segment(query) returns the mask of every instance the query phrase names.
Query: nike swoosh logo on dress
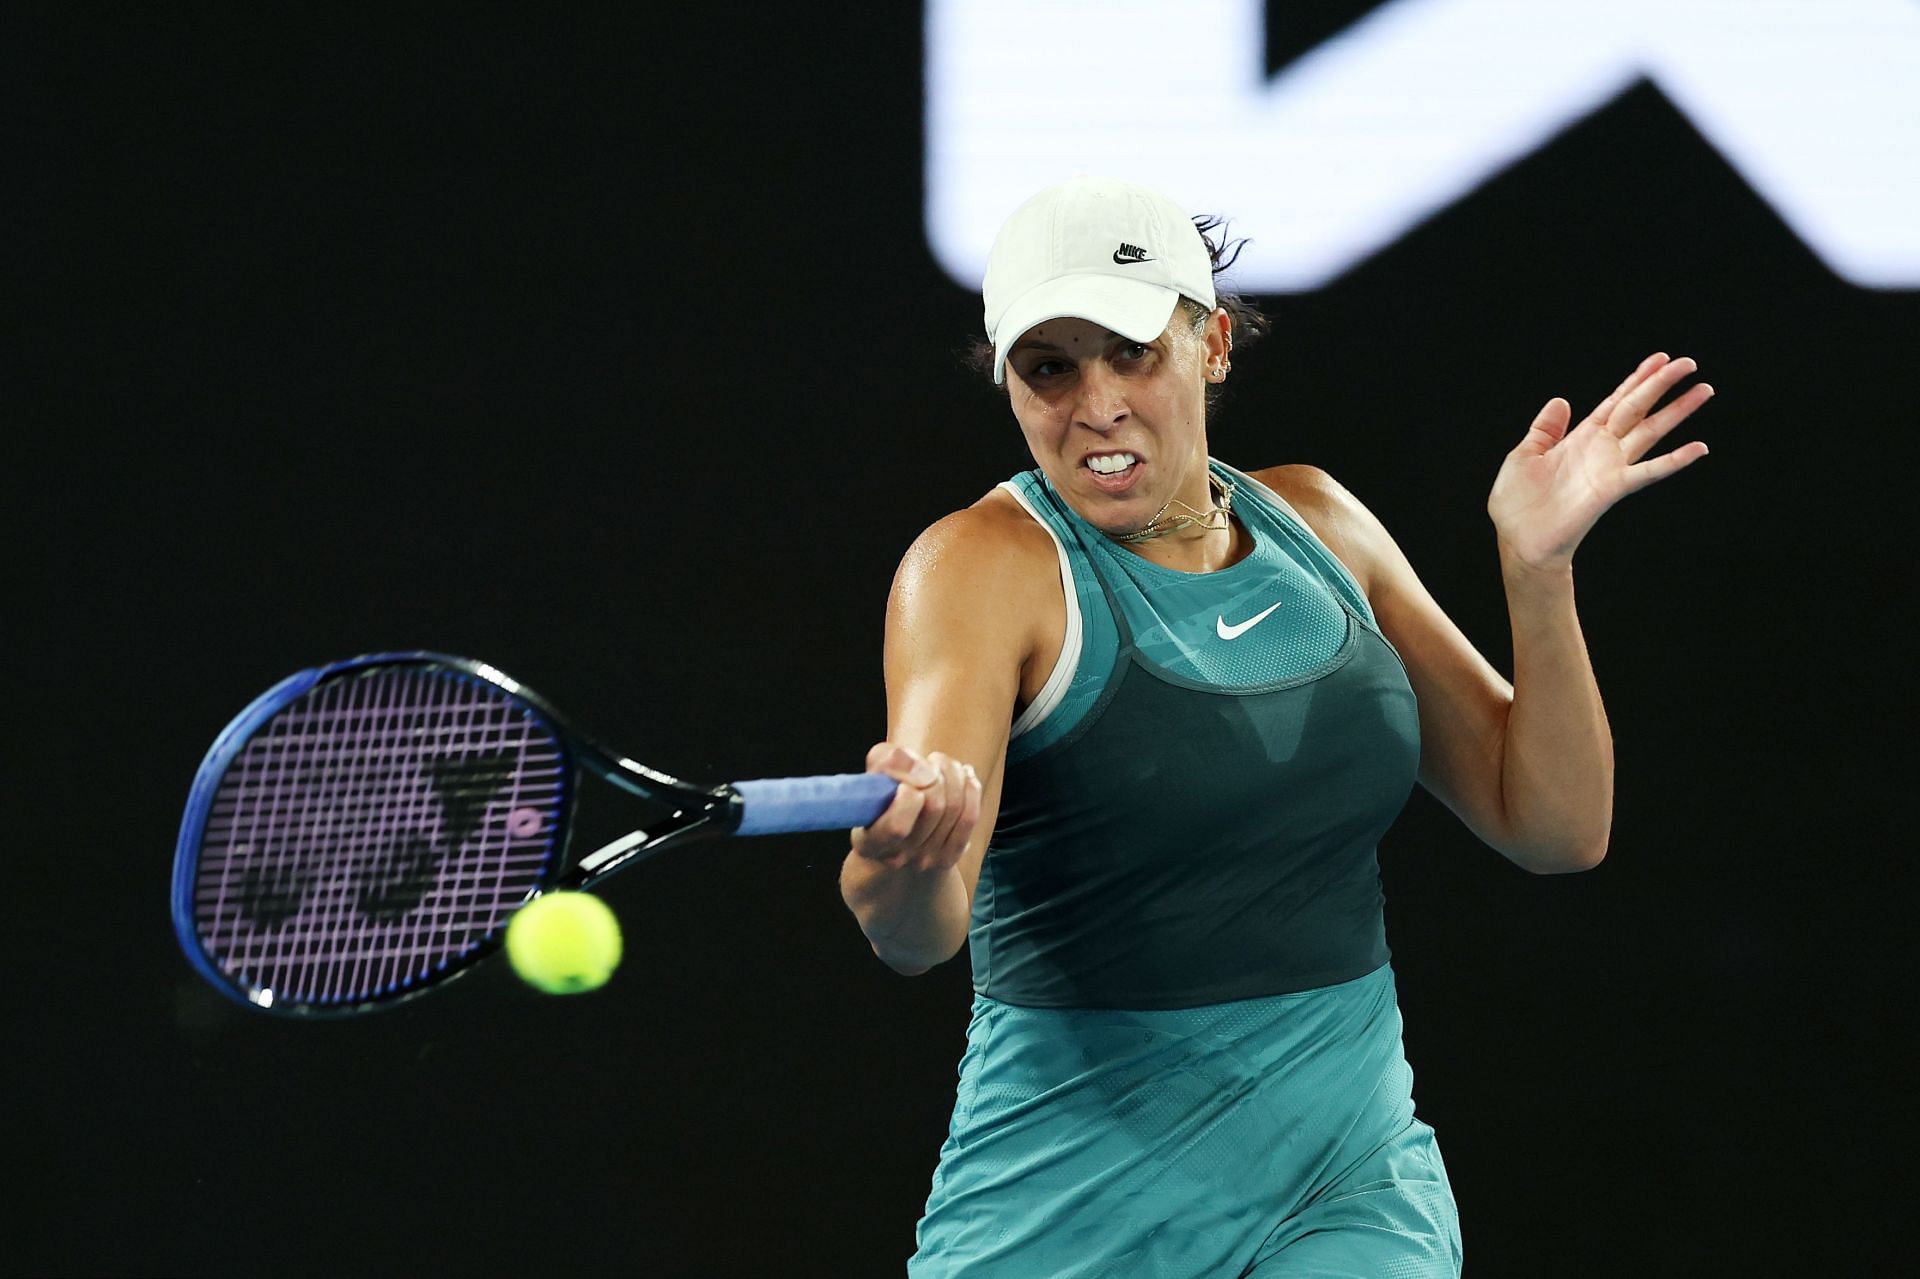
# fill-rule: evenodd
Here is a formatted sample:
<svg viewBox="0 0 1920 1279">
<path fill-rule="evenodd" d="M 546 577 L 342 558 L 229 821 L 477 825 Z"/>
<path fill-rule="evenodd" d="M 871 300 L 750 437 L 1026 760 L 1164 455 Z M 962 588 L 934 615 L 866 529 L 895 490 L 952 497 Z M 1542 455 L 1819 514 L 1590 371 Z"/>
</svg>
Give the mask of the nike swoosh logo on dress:
<svg viewBox="0 0 1920 1279">
<path fill-rule="evenodd" d="M 1230 625 L 1225 622 L 1223 615 L 1217 615 L 1216 626 L 1219 637 L 1224 640 L 1233 640 L 1263 620 L 1280 606 L 1280 602 L 1276 602 L 1244 622 Z"/>
</svg>

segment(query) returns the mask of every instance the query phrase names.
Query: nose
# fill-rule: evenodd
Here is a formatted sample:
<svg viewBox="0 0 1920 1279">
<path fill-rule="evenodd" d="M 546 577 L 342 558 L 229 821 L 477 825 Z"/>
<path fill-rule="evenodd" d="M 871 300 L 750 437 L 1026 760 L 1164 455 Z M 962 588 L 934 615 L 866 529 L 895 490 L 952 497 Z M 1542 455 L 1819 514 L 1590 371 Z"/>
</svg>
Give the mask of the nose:
<svg viewBox="0 0 1920 1279">
<path fill-rule="evenodd" d="M 1122 380 L 1106 361 L 1096 358 L 1081 365 L 1075 408 L 1075 422 L 1101 433 L 1108 432 L 1124 422 L 1130 413 Z"/>
</svg>

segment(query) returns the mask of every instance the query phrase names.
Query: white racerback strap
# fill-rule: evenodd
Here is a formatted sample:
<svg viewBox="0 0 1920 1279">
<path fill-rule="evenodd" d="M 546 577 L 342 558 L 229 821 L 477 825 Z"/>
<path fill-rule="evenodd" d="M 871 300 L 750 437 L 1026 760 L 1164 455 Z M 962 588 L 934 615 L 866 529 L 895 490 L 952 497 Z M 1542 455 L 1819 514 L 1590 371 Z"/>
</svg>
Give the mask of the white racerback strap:
<svg viewBox="0 0 1920 1279">
<path fill-rule="evenodd" d="M 1057 532 L 1034 508 L 1027 497 L 1009 480 L 997 486 L 1010 493 L 1023 509 L 1045 529 L 1054 543 L 1058 557 L 1066 611 L 1065 633 L 1059 656 L 1043 688 L 1012 725 L 1009 738 L 1017 738 L 1039 726 L 1063 699 L 1077 669 L 1082 643 L 1082 618 L 1068 552 Z"/>
</svg>

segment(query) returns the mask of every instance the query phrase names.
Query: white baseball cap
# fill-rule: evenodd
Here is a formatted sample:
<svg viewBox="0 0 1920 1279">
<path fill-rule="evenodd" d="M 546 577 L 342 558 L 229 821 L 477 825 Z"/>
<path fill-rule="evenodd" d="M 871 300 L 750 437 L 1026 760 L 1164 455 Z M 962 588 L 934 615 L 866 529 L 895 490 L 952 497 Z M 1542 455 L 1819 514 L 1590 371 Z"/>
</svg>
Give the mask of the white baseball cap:
<svg viewBox="0 0 1920 1279">
<path fill-rule="evenodd" d="M 1082 174 L 1034 195 L 1003 223 L 990 253 L 982 287 L 987 338 L 995 345 L 994 382 L 1004 384 L 1007 349 L 1035 324 L 1065 316 L 1085 319 L 1137 342 L 1151 342 L 1163 333 L 1182 294 L 1212 309 L 1216 303 L 1210 255 L 1196 226 L 1178 206 L 1158 193 L 1132 183 Z"/>
</svg>

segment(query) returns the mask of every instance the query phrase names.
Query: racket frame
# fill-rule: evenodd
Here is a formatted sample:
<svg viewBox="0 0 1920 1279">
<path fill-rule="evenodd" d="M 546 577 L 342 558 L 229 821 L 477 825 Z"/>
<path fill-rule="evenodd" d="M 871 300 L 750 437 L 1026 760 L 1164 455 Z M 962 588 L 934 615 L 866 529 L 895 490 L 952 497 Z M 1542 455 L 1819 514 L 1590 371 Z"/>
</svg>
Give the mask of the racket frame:
<svg viewBox="0 0 1920 1279">
<path fill-rule="evenodd" d="M 615 872 L 686 841 L 729 834 L 739 827 L 745 804 L 730 784 L 701 788 L 609 751 L 572 726 L 546 699 L 487 663 L 425 649 L 368 653 L 296 672 L 254 698 L 216 737 L 196 773 L 176 846 L 171 900 L 174 929 L 191 964 L 214 988 L 247 1007 L 281 1016 L 323 1019 L 348 1017 L 400 1004 L 437 988 L 501 949 L 504 925 L 425 976 L 368 999 L 331 1004 L 287 1003 L 276 1000 L 271 990 L 238 982 L 215 962 L 201 943 L 195 916 L 194 896 L 200 849 L 219 784 L 229 766 L 260 729 L 284 709 L 319 686 L 379 667 L 442 667 L 492 685 L 529 707 L 558 746 L 568 766 L 562 770 L 559 829 L 555 832 L 547 870 L 535 882 L 521 906 L 552 890 L 587 890 Z M 605 844 L 577 862 L 572 859 L 573 818 L 582 767 L 627 793 L 672 810 L 664 820 Z"/>
</svg>

